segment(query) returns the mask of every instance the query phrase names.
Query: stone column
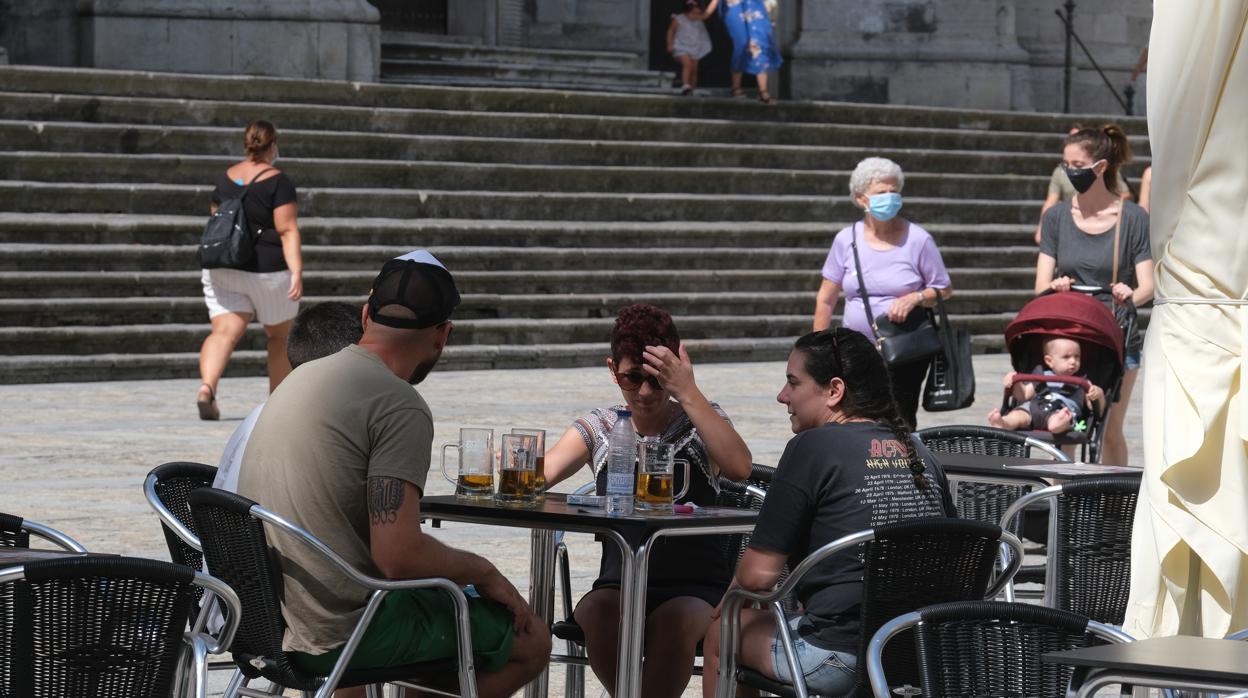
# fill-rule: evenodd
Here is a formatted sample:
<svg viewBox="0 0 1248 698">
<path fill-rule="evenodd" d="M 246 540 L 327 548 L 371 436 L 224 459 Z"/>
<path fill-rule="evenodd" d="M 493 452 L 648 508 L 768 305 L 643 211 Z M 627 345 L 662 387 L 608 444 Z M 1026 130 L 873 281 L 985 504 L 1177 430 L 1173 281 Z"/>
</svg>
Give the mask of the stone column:
<svg viewBox="0 0 1248 698">
<path fill-rule="evenodd" d="M 79 15 L 78 0 L 0 0 L 0 45 L 8 50 L 8 59 L 14 63 L 65 66 L 75 66 L 79 64 Z"/>
<path fill-rule="evenodd" d="M 1147 45 L 1152 18 L 1152 3 L 1135 0 L 1075 0 L 1073 27 L 1121 95 L 1143 46 Z M 1038 110 L 1060 112 L 1063 106 L 1063 75 L 1065 32 L 1063 22 L 1053 13 L 1057 9 L 1065 10 L 1065 0 L 1015 0 L 1017 4 L 1018 41 L 1032 56 L 1032 67 L 1029 80 L 1033 103 Z M 1074 44 L 1072 55 L 1075 68 L 1072 77 L 1071 110 L 1075 113 L 1123 114 L 1122 109 L 1078 46 Z M 1135 114 L 1145 114 L 1145 81 L 1142 77 L 1136 81 Z"/>
<path fill-rule="evenodd" d="M 235 0 L 84 0 L 82 65 L 103 68 L 227 74 L 246 74 L 361 81 L 377 81 L 380 61 L 380 14 L 365 0 L 267 0 L 246 3 Z"/>
<path fill-rule="evenodd" d="M 801 35 L 792 48 L 791 85 L 794 98 L 830 99 L 866 102 L 994 109 L 1028 109 L 1032 106 L 1026 89 L 1029 57 L 1016 40 L 1015 0 L 891 0 L 887 2 L 863 2 L 859 0 L 824 0 L 801 3 Z"/>
</svg>

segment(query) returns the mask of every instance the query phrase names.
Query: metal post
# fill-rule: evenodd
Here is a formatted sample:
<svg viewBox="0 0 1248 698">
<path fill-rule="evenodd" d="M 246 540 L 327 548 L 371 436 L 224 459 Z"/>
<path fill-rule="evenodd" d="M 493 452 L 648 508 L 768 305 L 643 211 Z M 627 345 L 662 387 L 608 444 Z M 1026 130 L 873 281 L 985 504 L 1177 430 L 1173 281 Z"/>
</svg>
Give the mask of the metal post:
<svg viewBox="0 0 1248 698">
<path fill-rule="evenodd" d="M 1126 103 L 1125 113 L 1129 116 L 1134 115 L 1134 97 L 1136 91 L 1133 84 L 1129 83 L 1124 89 L 1124 96 Z"/>
<path fill-rule="evenodd" d="M 1075 0 L 1068 0 L 1065 4 L 1066 13 L 1065 18 L 1066 29 L 1065 42 L 1064 81 L 1064 113 L 1070 113 L 1071 76 L 1072 72 L 1072 45 L 1073 23 L 1073 12 L 1075 8 Z"/>
</svg>

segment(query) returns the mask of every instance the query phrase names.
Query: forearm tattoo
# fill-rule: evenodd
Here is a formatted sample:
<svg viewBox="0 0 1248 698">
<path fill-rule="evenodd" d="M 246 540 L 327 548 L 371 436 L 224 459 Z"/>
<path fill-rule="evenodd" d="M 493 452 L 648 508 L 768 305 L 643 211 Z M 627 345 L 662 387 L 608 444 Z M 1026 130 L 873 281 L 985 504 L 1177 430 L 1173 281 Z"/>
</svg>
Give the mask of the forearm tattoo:
<svg viewBox="0 0 1248 698">
<path fill-rule="evenodd" d="M 395 523 L 398 517 L 398 512 L 402 505 L 405 497 L 405 481 L 397 478 L 381 477 L 370 477 L 367 481 L 367 493 L 368 507 L 371 523 L 375 525 Z"/>
</svg>

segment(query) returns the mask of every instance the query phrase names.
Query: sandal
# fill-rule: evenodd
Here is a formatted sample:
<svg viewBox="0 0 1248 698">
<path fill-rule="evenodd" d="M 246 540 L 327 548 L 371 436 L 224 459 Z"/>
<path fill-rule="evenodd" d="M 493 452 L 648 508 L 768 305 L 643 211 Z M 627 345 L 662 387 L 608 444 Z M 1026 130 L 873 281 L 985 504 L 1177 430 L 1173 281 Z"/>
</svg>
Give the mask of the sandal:
<svg viewBox="0 0 1248 698">
<path fill-rule="evenodd" d="M 199 394 L 197 397 L 197 406 L 200 419 L 207 421 L 214 421 L 219 420 L 220 414 L 215 399 L 215 393 L 212 387 L 205 383 L 201 385 Z M 203 399 L 203 390 L 206 387 L 208 391 L 208 400 Z"/>
<path fill-rule="evenodd" d="M 730 94 L 732 98 L 739 98 L 743 97 L 745 93 L 743 89 L 738 87 L 739 88 L 732 88 Z"/>
<path fill-rule="evenodd" d="M 681 95 L 684 96 L 691 96 L 694 92 L 694 87 L 687 85 L 682 86 Z"/>
<path fill-rule="evenodd" d="M 765 104 L 772 105 L 776 104 L 777 102 L 775 98 L 771 96 L 768 92 L 763 91 L 759 93 L 759 101 Z"/>
</svg>

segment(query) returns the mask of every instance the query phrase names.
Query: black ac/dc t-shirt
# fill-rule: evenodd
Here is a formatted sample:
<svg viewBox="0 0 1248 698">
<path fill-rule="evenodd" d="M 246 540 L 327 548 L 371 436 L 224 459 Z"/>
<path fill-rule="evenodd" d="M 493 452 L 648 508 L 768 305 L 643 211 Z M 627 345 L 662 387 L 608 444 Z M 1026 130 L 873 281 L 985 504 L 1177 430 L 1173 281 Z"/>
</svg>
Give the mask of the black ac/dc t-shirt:
<svg viewBox="0 0 1248 698">
<path fill-rule="evenodd" d="M 957 516 L 943 471 L 925 447 L 911 439 L 926 467 L 924 475 L 931 487 L 921 491 L 914 482 L 903 447 L 892 431 L 872 421 L 840 424 L 829 424 L 797 434 L 786 446 L 749 543 L 752 548 L 786 555 L 791 569 L 818 548 L 834 540 L 871 527 L 924 517 Z M 850 549 L 830 557 L 805 576 L 795 591 L 805 612 L 797 630 L 803 639 L 820 648 L 853 653 L 858 650 L 863 569 L 860 549 Z"/>
<path fill-rule="evenodd" d="M 255 182 L 248 191 L 244 203 L 244 209 L 249 225 L 262 230 L 256 245 L 256 253 L 249 264 L 238 268 L 243 271 L 262 273 L 282 271 L 288 268 L 284 256 L 280 237 L 275 228 L 273 212 L 275 208 L 298 201 L 294 183 L 283 171 L 277 174 Z M 224 199 L 237 198 L 246 186 L 239 184 L 224 173 L 218 176 L 211 200 L 213 204 L 220 204 Z"/>
</svg>

